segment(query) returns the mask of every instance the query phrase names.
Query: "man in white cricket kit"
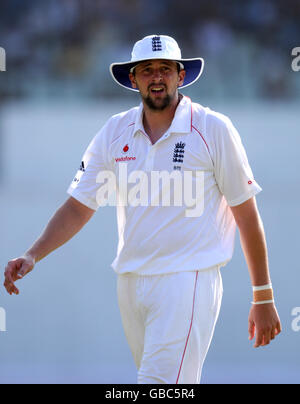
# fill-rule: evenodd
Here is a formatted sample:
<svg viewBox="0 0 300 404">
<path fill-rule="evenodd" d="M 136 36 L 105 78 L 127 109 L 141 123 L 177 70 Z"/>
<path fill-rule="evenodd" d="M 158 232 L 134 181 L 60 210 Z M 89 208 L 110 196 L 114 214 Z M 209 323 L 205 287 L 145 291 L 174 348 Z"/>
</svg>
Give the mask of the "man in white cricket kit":
<svg viewBox="0 0 300 404">
<path fill-rule="evenodd" d="M 175 40 L 167 36 L 151 35 L 134 44 L 131 61 L 111 64 L 111 73 L 116 82 L 126 88 L 140 93 L 142 100 L 140 106 L 112 117 L 92 140 L 83 157 L 80 169 L 68 190 L 70 197 L 57 211 L 40 237 L 23 256 L 9 262 L 5 271 L 5 287 L 10 294 L 19 292 L 14 283 L 33 269 L 35 263 L 66 242 L 84 226 L 103 202 L 105 188 L 111 179 L 117 191 L 117 210 L 119 241 L 117 254 L 112 266 L 118 276 L 118 298 L 125 333 L 138 370 L 138 383 L 148 384 L 153 383 L 200 383 L 201 371 L 214 331 L 220 308 L 223 290 L 220 269 L 228 263 L 233 256 L 235 233 L 237 224 L 253 288 L 253 300 L 249 316 L 249 340 L 256 336 L 255 347 L 268 345 L 282 329 L 274 303 L 263 225 L 256 205 L 255 196 L 261 189 L 254 179 L 239 134 L 227 117 L 195 103 L 177 91 L 193 83 L 201 76 L 204 62 L 201 58 L 182 59 L 180 50 Z M 200 195 L 195 201 L 195 211 L 191 213 L 187 188 L 180 179 L 189 178 L 190 185 Z M 160 198 L 171 192 L 171 181 L 177 204 L 170 198 L 170 203 L 163 205 Z M 167 192 L 162 173 L 168 173 L 170 179 Z M 103 180 L 108 172 L 107 183 Z"/>
</svg>

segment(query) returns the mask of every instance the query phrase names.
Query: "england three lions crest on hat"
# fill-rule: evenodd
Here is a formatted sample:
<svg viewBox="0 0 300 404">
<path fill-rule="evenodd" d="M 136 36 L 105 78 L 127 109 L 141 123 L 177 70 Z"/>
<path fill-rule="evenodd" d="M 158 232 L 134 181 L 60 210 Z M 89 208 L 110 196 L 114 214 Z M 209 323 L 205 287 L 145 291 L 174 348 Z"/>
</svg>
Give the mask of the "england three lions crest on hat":
<svg viewBox="0 0 300 404">
<path fill-rule="evenodd" d="M 161 59 L 174 61 L 179 64 L 181 69 L 185 69 L 186 73 L 183 85 L 178 88 L 183 88 L 189 86 L 198 80 L 202 73 L 204 65 L 204 61 L 202 58 L 184 59 L 182 58 L 181 51 L 176 41 L 171 37 L 164 35 L 150 35 L 135 43 L 132 51 L 131 60 L 126 62 L 111 64 L 110 71 L 113 78 L 118 84 L 130 90 L 138 92 L 140 90 L 132 88 L 129 76 L 130 71 L 139 63 L 143 61 L 157 59 Z"/>
</svg>

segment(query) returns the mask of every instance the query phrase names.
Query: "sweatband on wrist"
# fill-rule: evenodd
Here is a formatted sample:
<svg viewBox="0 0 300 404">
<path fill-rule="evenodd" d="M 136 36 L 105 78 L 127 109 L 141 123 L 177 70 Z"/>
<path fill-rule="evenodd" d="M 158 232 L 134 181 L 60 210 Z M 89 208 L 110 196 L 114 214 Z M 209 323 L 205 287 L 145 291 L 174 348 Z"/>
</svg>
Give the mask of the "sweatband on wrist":
<svg viewBox="0 0 300 404">
<path fill-rule="evenodd" d="M 258 291 L 263 290 L 272 289 L 272 284 L 270 283 L 268 284 L 259 286 L 255 286 L 251 287 L 253 288 L 253 291 Z"/>
<path fill-rule="evenodd" d="M 261 304 L 274 302 L 274 297 L 273 293 L 272 284 L 266 284 L 268 285 L 257 286 L 253 286 L 253 304 Z"/>
<path fill-rule="evenodd" d="M 274 303 L 274 299 L 270 300 L 266 300 L 257 302 L 252 302 L 253 305 L 260 305 L 270 303 Z"/>
</svg>

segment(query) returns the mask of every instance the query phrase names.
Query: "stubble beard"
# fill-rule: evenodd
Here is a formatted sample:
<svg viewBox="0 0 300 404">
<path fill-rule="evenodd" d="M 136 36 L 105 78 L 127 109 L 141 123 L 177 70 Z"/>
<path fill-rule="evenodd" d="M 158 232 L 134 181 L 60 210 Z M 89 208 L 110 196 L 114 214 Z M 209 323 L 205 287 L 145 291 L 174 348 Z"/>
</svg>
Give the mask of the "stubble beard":
<svg viewBox="0 0 300 404">
<path fill-rule="evenodd" d="M 150 93 L 150 87 L 148 90 L 148 94 L 145 96 L 142 95 L 142 98 L 145 103 L 148 107 L 150 109 L 153 111 L 162 111 L 169 107 L 174 100 L 176 96 L 176 91 L 172 94 L 171 95 L 167 93 L 166 95 L 157 102 L 151 98 Z M 167 92 L 167 88 L 165 87 L 166 92 Z"/>
<path fill-rule="evenodd" d="M 159 104 L 154 102 L 150 96 L 149 94 L 147 97 L 143 97 L 143 99 L 145 103 L 149 108 L 150 109 L 154 111 L 162 111 L 168 107 L 171 103 L 174 97 L 171 97 L 168 93 L 161 101 Z"/>
</svg>

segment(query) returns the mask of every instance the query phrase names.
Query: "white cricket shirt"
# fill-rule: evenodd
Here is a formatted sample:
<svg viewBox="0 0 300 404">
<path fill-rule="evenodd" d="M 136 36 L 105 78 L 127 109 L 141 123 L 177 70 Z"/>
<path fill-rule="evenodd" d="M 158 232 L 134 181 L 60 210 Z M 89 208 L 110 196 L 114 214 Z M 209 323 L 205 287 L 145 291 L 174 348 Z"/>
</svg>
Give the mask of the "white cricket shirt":
<svg viewBox="0 0 300 404">
<path fill-rule="evenodd" d="M 68 194 L 95 211 L 99 208 L 99 189 L 104 183 L 97 183 L 98 173 L 110 172 L 117 180 L 117 194 L 127 187 L 130 198 L 135 194 L 135 203 L 124 203 L 117 205 L 117 215 L 119 240 L 117 254 L 112 264 L 113 269 L 119 274 L 132 272 L 143 275 L 149 275 L 206 269 L 218 264 L 224 265 L 232 258 L 236 231 L 236 223 L 229 207 L 241 204 L 262 190 L 255 180 L 238 132 L 227 117 L 191 101 L 188 97 L 184 96 L 178 106 L 172 124 L 165 134 L 153 145 L 143 127 L 143 104 L 128 111 L 113 116 L 96 135 L 88 147 L 83 157 L 81 166 L 68 190 Z M 195 197 L 197 172 L 202 173 L 202 214 L 195 217 L 188 217 L 186 213 L 187 205 L 183 203 L 177 207 L 175 201 L 175 188 L 170 180 L 171 206 L 164 206 L 162 194 L 168 193 L 168 188 L 164 182 L 151 182 L 153 172 L 163 172 L 171 174 L 175 172 L 183 177 L 185 172 L 190 173 Z M 123 178 L 118 177 L 122 167 Z M 127 176 L 123 176 L 125 167 Z"/>
</svg>

